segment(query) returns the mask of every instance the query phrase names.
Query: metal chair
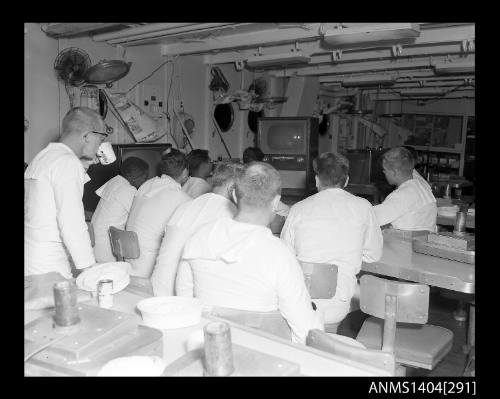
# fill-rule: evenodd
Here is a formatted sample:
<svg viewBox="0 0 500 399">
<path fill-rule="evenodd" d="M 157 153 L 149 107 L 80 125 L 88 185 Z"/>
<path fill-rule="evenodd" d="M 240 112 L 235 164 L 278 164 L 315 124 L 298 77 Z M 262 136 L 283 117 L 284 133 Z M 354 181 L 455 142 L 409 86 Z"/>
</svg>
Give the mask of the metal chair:
<svg viewBox="0 0 500 399">
<path fill-rule="evenodd" d="M 119 229 L 113 226 L 110 226 L 108 232 L 110 240 L 112 253 L 116 257 L 117 261 L 123 261 L 126 259 L 137 259 L 140 255 L 140 248 L 137 233 L 133 231 L 128 231 Z M 125 290 L 136 294 L 145 297 L 153 296 L 153 290 L 151 282 L 149 278 L 130 275 L 130 283 Z"/>
<path fill-rule="evenodd" d="M 88 232 L 90 237 L 91 245 L 93 248 L 95 245 L 95 236 L 93 227 L 92 223 L 87 221 L 86 224 L 87 224 Z"/>
<path fill-rule="evenodd" d="M 373 349 L 369 349 L 359 342 L 352 338 L 334 334 L 329 334 L 316 329 L 309 331 L 306 341 L 306 345 L 317 349 L 337 355 L 343 358 L 362 363 L 385 371 L 393 376 L 405 376 L 405 369 L 398 366 L 395 359 L 395 354 Z"/>
<path fill-rule="evenodd" d="M 418 284 L 387 280 L 371 275 L 363 275 L 361 279 L 360 302 L 362 311 L 372 316 L 366 319 L 359 332 L 356 339 L 368 348 L 376 349 L 395 354 L 397 362 L 408 366 L 424 368 L 430 370 L 445 357 L 452 348 L 453 338 L 453 332 L 445 328 L 427 324 L 429 304 L 429 286 L 422 284 Z"/>
<path fill-rule="evenodd" d="M 300 262 L 304 275 L 305 283 L 312 300 L 313 299 L 329 299 L 333 298 L 336 292 L 337 282 L 338 266 L 331 264 L 304 262 Z M 340 323 L 335 323 L 331 324 L 325 324 L 324 327 L 326 332 L 336 333 Z"/>
</svg>

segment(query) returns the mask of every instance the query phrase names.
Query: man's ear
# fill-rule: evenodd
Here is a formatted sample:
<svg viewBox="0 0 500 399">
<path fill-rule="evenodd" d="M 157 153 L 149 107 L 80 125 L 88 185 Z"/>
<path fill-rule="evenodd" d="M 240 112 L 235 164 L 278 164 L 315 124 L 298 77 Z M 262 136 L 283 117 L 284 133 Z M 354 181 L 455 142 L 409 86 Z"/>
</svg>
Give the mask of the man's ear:
<svg viewBox="0 0 500 399">
<path fill-rule="evenodd" d="M 272 201 L 272 208 L 274 212 L 278 207 L 279 202 L 280 202 L 281 195 L 276 195 Z"/>
<path fill-rule="evenodd" d="M 235 191 L 235 190 L 233 187 L 231 194 L 233 200 L 236 205 L 238 203 Z"/>
<path fill-rule="evenodd" d="M 319 188 L 320 182 L 319 184 L 319 179 L 317 175 L 315 175 L 315 183 L 317 188 Z"/>
<path fill-rule="evenodd" d="M 344 188 L 347 187 L 347 186 L 349 182 L 349 175 L 347 175 L 345 185 L 344 183 Z"/>
</svg>

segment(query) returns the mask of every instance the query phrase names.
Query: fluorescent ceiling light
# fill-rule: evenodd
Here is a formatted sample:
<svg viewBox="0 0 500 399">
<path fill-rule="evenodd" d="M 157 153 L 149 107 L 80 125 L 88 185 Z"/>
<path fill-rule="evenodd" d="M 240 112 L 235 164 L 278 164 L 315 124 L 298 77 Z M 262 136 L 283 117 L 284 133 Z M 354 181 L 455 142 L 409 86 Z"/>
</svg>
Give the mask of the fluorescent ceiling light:
<svg viewBox="0 0 500 399">
<path fill-rule="evenodd" d="M 423 90 L 416 89 L 412 89 L 400 90 L 400 94 L 403 96 L 410 97 L 418 97 L 437 96 L 441 96 L 445 94 L 445 91 L 442 89 L 435 89 L 429 88 L 431 89 L 421 89 Z"/>
<path fill-rule="evenodd" d="M 362 76 L 356 77 L 346 78 L 342 80 L 342 86 L 345 87 L 368 86 L 378 86 L 380 85 L 385 86 L 389 86 L 394 85 L 395 81 L 395 77 L 388 75 L 375 75 L 369 76 Z"/>
<path fill-rule="evenodd" d="M 450 74 L 471 73 L 475 73 L 475 62 L 443 62 L 441 63 L 437 63 L 433 65 L 435 70 L 436 74 Z"/>
<path fill-rule="evenodd" d="M 324 41 L 330 45 L 338 47 L 354 46 L 367 43 L 386 42 L 391 41 L 397 44 L 401 41 L 412 40 L 420 36 L 420 30 L 419 25 L 408 23 L 388 23 L 388 24 L 347 28 L 329 29 L 324 34 Z"/>
<path fill-rule="evenodd" d="M 252 67 L 261 67 L 275 65 L 277 66 L 302 63 L 310 63 L 311 57 L 302 53 L 303 52 L 299 50 L 288 53 L 276 54 L 264 55 L 249 57 L 246 61 L 247 66 Z"/>
</svg>

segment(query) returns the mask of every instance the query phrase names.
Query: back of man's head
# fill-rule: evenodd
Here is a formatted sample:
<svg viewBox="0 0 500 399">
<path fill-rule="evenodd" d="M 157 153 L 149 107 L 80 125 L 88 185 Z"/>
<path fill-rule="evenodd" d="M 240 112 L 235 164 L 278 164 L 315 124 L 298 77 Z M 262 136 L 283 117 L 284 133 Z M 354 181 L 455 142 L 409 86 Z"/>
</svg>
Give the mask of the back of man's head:
<svg viewBox="0 0 500 399">
<path fill-rule="evenodd" d="M 93 110 L 87 107 L 76 107 L 68 111 L 62 122 L 62 138 L 72 135 L 82 135 L 89 131 L 94 131 L 103 132 L 105 128 L 105 125 L 100 114 Z"/>
<path fill-rule="evenodd" d="M 210 164 L 211 161 L 208 150 L 200 149 L 193 149 L 187 156 L 188 168 L 190 176 L 194 176 L 200 173 L 200 168 L 205 164 Z"/>
<path fill-rule="evenodd" d="M 263 160 L 264 156 L 264 154 L 260 148 L 256 147 L 249 147 L 244 150 L 243 155 L 243 163 L 246 164 L 254 161 L 258 161 L 259 162 Z"/>
<path fill-rule="evenodd" d="M 121 168 L 121 175 L 127 179 L 131 179 L 149 173 L 149 167 L 148 163 L 141 159 L 136 157 L 129 157 L 122 163 Z"/>
<path fill-rule="evenodd" d="M 398 172 L 402 175 L 407 176 L 411 175 L 414 167 L 414 159 L 410 151 L 403 147 L 396 147 L 389 150 L 383 154 L 383 163 L 385 167 L 393 171 Z"/>
<path fill-rule="evenodd" d="M 315 168 L 314 168 L 321 186 L 325 188 L 330 187 L 339 187 L 343 188 L 347 180 L 349 169 L 349 162 L 347 158 L 337 153 L 325 152 L 316 158 L 315 162 Z"/>
<path fill-rule="evenodd" d="M 231 189 L 233 188 L 237 178 L 244 170 L 244 166 L 238 163 L 226 162 L 219 162 L 216 166 L 212 175 L 212 190 L 228 185 L 232 186 Z"/>
<path fill-rule="evenodd" d="M 235 187 L 235 193 L 239 209 L 241 205 L 255 208 L 263 208 L 269 205 L 277 195 L 281 194 L 281 180 L 279 172 L 272 166 L 263 162 L 252 162 L 247 165 L 241 174 L 237 177 Z"/>
<path fill-rule="evenodd" d="M 173 178 L 173 179 L 177 179 L 187 167 L 187 163 L 186 156 L 180 151 L 176 149 L 171 149 L 168 154 L 163 155 L 162 160 L 160 164 L 160 172 Z"/>
</svg>

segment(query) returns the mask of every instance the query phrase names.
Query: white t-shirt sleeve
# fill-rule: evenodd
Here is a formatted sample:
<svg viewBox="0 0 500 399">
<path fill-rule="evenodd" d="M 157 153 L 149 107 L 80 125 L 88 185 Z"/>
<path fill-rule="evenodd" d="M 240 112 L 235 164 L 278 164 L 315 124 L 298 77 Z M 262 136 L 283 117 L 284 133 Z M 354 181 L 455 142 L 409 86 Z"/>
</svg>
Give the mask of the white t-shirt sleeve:
<svg viewBox="0 0 500 399">
<path fill-rule="evenodd" d="M 383 243 L 383 237 L 382 232 L 372 207 L 371 206 L 368 210 L 367 226 L 366 227 L 363 245 L 362 254 L 362 261 L 370 263 L 378 261 L 382 257 Z"/>
<path fill-rule="evenodd" d="M 60 162 L 54 175 L 52 181 L 56 210 L 57 221 L 62 239 L 71 256 L 76 268 L 81 269 L 88 267 L 95 263 L 94 253 L 91 244 L 87 226 L 85 222 L 85 217 L 82 199 L 83 193 L 83 183 L 82 178 L 83 170 L 78 170 L 82 167 L 78 163 L 72 160 L 65 160 Z"/>
<path fill-rule="evenodd" d="M 179 296 L 190 297 L 194 297 L 194 287 L 193 276 L 191 268 L 188 262 L 182 259 L 179 265 L 175 284 L 176 290 L 176 295 Z"/>
<path fill-rule="evenodd" d="M 296 208 L 292 207 L 286 219 L 283 227 L 281 231 L 280 237 L 295 255 L 296 253 L 295 246 L 294 244 L 295 236 L 294 232 L 297 216 Z"/>
<path fill-rule="evenodd" d="M 386 198 L 382 204 L 377 205 L 373 207 L 374 212 L 378 222 L 379 226 L 382 226 L 391 223 L 395 220 L 408 213 L 411 207 L 410 201 L 406 197 L 403 191 L 396 190 L 389 194 Z"/>
<path fill-rule="evenodd" d="M 287 251 L 276 251 L 280 253 L 275 259 L 275 263 L 278 267 L 275 269 L 278 273 L 277 277 L 277 284 L 279 307 L 280 312 L 287 321 L 292 331 L 292 341 L 305 344 L 307 335 L 310 329 L 318 329 L 323 330 L 324 326 L 321 322 L 320 314 L 314 311 L 312 307 L 312 302 L 305 285 L 303 272 L 300 265 L 293 255 Z"/>
</svg>

